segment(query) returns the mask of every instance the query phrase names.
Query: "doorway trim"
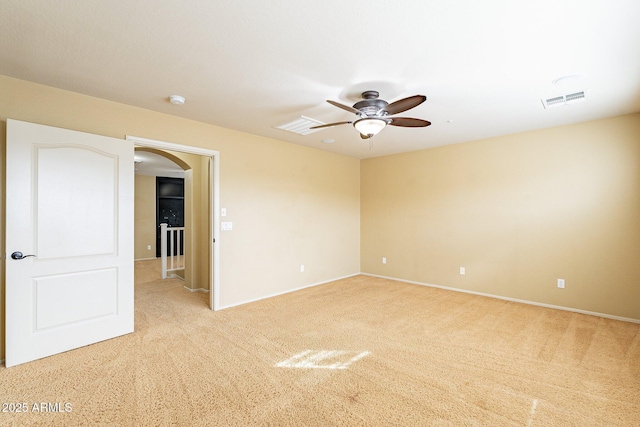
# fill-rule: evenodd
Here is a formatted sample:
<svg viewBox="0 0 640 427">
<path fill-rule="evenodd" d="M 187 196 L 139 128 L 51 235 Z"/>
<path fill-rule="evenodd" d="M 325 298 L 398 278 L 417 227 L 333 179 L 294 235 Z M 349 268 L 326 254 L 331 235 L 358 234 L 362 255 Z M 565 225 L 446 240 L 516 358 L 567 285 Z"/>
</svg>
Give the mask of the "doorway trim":
<svg viewBox="0 0 640 427">
<path fill-rule="evenodd" d="M 136 146 L 188 153 L 208 157 L 210 162 L 209 175 L 209 184 L 210 192 L 209 196 L 210 204 L 209 208 L 210 212 L 209 225 L 212 232 L 212 238 L 209 243 L 211 257 L 210 261 L 210 275 L 209 279 L 210 299 L 210 308 L 215 311 L 220 310 L 219 301 L 220 285 L 219 287 L 220 273 L 219 250 L 217 250 L 217 244 L 219 241 L 219 224 L 220 218 L 218 206 L 219 206 L 219 177 L 220 155 L 219 151 L 162 141 L 149 139 L 130 135 L 126 135 L 125 139 L 132 142 Z"/>
</svg>

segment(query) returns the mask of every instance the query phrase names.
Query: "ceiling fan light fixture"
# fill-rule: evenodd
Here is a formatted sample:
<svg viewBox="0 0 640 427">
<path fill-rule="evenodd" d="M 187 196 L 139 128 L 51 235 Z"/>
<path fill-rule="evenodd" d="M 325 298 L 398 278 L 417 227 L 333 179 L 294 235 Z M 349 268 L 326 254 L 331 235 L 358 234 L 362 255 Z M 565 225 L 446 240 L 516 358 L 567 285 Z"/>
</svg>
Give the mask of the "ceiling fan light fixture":
<svg viewBox="0 0 640 427">
<path fill-rule="evenodd" d="M 357 115 L 358 119 L 354 121 L 343 121 L 313 126 L 309 129 L 317 129 L 330 127 L 347 124 L 353 124 L 354 128 L 359 132 L 362 139 L 370 139 L 382 131 L 387 125 L 412 128 L 429 126 L 431 123 L 425 120 L 405 117 L 390 117 L 396 114 L 412 109 L 426 101 L 426 96 L 422 95 L 415 95 L 395 101 L 390 104 L 386 101 L 378 99 L 379 93 L 376 91 L 364 91 L 362 95 L 363 100 L 358 102 L 351 107 L 328 99 L 327 102 L 334 106 Z"/>
<path fill-rule="evenodd" d="M 353 125 L 361 134 L 370 137 L 372 137 L 376 135 L 386 127 L 387 123 L 385 120 L 378 118 L 362 118 L 355 121 Z"/>
</svg>

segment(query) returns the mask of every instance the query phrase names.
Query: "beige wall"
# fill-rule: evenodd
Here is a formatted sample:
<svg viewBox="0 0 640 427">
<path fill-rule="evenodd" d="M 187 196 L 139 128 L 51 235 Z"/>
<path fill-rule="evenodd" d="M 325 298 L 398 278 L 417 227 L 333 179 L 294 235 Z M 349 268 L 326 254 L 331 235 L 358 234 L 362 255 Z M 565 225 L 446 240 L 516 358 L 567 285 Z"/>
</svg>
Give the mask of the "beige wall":
<svg viewBox="0 0 640 427">
<path fill-rule="evenodd" d="M 220 305 L 224 307 L 357 273 L 360 269 L 359 160 L 252 135 L 14 79 L 0 76 L 0 142 L 4 150 L 7 117 L 20 120 L 119 138 L 130 135 L 220 151 L 220 204 L 227 209 L 226 221 L 233 221 L 233 231 L 223 232 L 217 245 L 220 255 Z M 4 335 L 4 261 L 2 259 L 0 275 L 2 282 L 2 323 L 0 330 Z M 305 264 L 306 271 L 300 274 L 300 264 Z M 4 188 L 4 165 L 2 181 L 0 188 Z M 4 243 L 4 226 L 1 238 Z"/>
<path fill-rule="evenodd" d="M 423 151 L 365 160 L 361 164 L 361 268 L 363 272 L 634 319 L 640 318 L 640 113 L 604 120 L 436 148 Z M 566 279 L 566 289 L 557 289 L 557 278 Z M 459 275 L 460 266 L 466 267 L 466 276 Z M 381 257 L 387 257 L 387 265 L 381 263 Z"/>
<path fill-rule="evenodd" d="M 209 290 L 209 283 L 211 275 L 211 262 L 210 243 L 213 238 L 213 231 L 210 226 L 211 203 L 210 196 L 210 158 L 202 156 L 198 156 L 199 169 L 198 182 L 194 182 L 193 206 L 194 218 L 191 233 L 191 240 L 195 243 L 192 250 L 194 254 L 199 255 L 194 266 L 195 272 L 193 281 L 190 286 L 194 289 L 202 289 Z"/>
<path fill-rule="evenodd" d="M 156 225 L 156 176 L 135 175 L 135 202 L 134 206 L 135 214 L 134 247 L 134 256 L 136 260 L 147 259 L 155 259 L 156 251 L 156 235 L 155 231 Z M 152 246 L 150 250 L 146 249 L 148 245 Z"/>
</svg>

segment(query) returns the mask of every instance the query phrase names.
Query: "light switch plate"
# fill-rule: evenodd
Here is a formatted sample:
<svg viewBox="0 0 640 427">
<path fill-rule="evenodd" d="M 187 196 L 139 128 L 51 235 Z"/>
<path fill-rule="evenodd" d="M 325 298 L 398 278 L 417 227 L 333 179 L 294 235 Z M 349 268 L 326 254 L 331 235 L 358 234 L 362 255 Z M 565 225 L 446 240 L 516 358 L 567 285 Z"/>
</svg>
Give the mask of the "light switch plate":
<svg viewBox="0 0 640 427">
<path fill-rule="evenodd" d="M 231 222 L 221 222 L 221 230 L 224 231 L 232 231 L 233 229 L 233 223 Z"/>
</svg>

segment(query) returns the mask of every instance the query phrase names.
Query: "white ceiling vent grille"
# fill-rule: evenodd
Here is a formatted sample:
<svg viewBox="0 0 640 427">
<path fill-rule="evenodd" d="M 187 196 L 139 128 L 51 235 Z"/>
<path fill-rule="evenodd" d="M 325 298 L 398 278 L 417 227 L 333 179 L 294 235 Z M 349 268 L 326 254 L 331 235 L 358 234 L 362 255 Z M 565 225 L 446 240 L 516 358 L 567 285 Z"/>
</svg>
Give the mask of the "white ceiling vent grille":
<svg viewBox="0 0 640 427">
<path fill-rule="evenodd" d="M 275 127 L 283 130 L 290 132 L 302 135 L 307 135 L 318 131 L 322 129 L 308 129 L 311 127 L 321 125 L 325 123 L 309 118 L 305 116 L 300 116 L 300 118 L 288 123 L 281 125 Z"/>
<path fill-rule="evenodd" d="M 565 95 L 566 103 L 569 103 L 584 100 L 585 96 L 585 92 L 581 91 L 576 93 Z"/>
<path fill-rule="evenodd" d="M 586 90 L 578 92 L 546 99 L 541 100 L 545 109 L 571 104 L 577 102 L 583 101 L 586 97 Z"/>
</svg>

